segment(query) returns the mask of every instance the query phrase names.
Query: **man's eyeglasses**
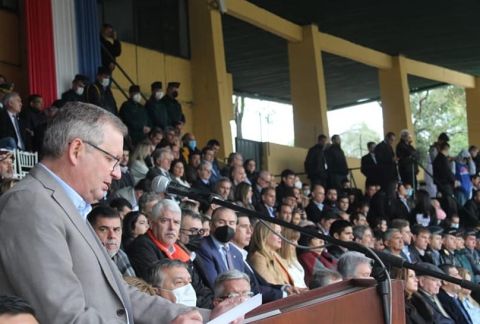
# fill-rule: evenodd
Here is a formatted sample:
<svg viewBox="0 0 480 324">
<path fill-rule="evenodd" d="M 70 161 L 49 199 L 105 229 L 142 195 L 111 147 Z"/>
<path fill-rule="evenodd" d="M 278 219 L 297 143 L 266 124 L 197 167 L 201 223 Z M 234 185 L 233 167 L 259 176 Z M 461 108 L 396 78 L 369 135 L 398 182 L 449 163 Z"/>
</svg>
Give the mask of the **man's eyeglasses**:
<svg viewBox="0 0 480 324">
<path fill-rule="evenodd" d="M 87 144 L 99 151 L 105 154 L 111 162 L 114 162 L 112 169 L 112 171 L 119 165 L 120 161 L 120 159 L 112 154 L 91 143 L 92 142 L 84 141 Z"/>
<path fill-rule="evenodd" d="M 188 235 L 199 235 L 203 236 L 204 235 L 205 231 L 202 227 L 202 229 L 193 228 L 189 229 L 181 228 L 180 231 L 187 234 Z"/>
<path fill-rule="evenodd" d="M 245 292 L 239 293 L 233 292 L 225 296 L 222 296 L 218 298 L 222 300 L 229 299 L 230 299 L 238 297 L 246 297 L 250 298 L 254 296 L 254 293 L 250 291 L 249 292 Z"/>
</svg>

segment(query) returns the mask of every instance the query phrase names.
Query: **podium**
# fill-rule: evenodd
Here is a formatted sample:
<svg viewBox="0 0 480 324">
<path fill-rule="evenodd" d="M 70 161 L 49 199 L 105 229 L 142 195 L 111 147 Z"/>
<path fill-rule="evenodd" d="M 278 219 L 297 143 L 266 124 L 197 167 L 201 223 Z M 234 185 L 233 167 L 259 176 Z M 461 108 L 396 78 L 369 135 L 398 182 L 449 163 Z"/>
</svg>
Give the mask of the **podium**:
<svg viewBox="0 0 480 324">
<path fill-rule="evenodd" d="M 372 279 L 352 279 L 309 291 L 303 294 L 291 296 L 260 306 L 246 315 L 244 320 L 264 324 L 298 324 L 309 323 L 361 324 L 384 323 L 383 306 L 380 296 L 377 292 L 376 281 Z M 392 280 L 392 324 L 405 323 L 405 312 L 403 282 L 397 280 Z"/>
</svg>

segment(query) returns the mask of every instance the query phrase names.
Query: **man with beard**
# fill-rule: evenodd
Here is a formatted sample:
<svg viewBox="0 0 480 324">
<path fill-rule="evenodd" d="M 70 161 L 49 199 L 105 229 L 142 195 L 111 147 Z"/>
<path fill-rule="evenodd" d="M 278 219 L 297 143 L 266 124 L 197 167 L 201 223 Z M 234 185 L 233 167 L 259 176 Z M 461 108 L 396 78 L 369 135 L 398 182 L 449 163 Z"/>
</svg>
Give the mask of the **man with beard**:
<svg viewBox="0 0 480 324">
<path fill-rule="evenodd" d="M 125 252 L 120 249 L 122 234 L 122 222 L 119 214 L 112 208 L 104 206 L 98 206 L 89 213 L 87 217 L 95 232 L 102 244 L 106 249 L 108 254 L 117 266 L 122 275 L 136 277 L 135 273 Z"/>
</svg>

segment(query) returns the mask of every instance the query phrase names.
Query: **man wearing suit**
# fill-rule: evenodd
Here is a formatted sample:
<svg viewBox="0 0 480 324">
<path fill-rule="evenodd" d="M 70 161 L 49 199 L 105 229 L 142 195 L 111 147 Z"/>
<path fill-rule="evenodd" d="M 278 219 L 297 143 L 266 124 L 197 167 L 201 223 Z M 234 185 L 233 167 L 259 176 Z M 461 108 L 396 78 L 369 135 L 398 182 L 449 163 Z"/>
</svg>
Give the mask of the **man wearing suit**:
<svg viewBox="0 0 480 324">
<path fill-rule="evenodd" d="M 327 186 L 327 172 L 325 154 L 325 146 L 327 143 L 327 138 L 324 134 L 320 134 L 317 139 L 317 144 L 309 149 L 306 158 L 304 162 L 304 168 L 307 175 L 310 180 L 311 184 L 317 183 L 323 186 Z"/>
<path fill-rule="evenodd" d="M 44 156 L 40 164 L 31 170 L 28 176 L 0 198 L 0 292 L 9 295 L 16 295 L 29 301 L 35 310 L 41 323 L 135 323 L 151 323 L 166 322 L 183 323 L 187 321 L 198 323 L 216 315 L 238 301 L 213 311 L 197 310 L 170 303 L 161 298 L 148 296 L 129 286 L 123 281 L 120 273 L 86 220 L 86 216 L 91 209 L 91 204 L 103 198 L 112 180 L 121 177 L 118 162 L 122 154 L 123 138 L 128 130 L 119 119 L 99 107 L 78 102 L 67 104 L 57 115 L 46 131 L 43 149 Z"/>
<path fill-rule="evenodd" d="M 391 198 L 394 197 L 396 183 L 398 180 L 398 175 L 397 168 L 393 146 L 396 138 L 394 132 L 390 132 L 386 134 L 384 141 L 375 146 L 374 152 L 377 163 L 377 171 L 379 176 L 381 188 L 387 195 L 387 198 Z"/>
<path fill-rule="evenodd" d="M 233 237 L 235 233 L 237 222 L 237 217 L 234 211 L 224 207 L 219 207 L 213 212 L 210 227 L 210 235 L 203 238 L 198 249 L 196 251 L 198 260 L 201 265 L 201 271 L 209 286 L 214 289 L 216 277 L 220 274 L 229 270 L 235 269 L 244 272 L 244 264 L 242 256 L 238 250 L 232 247 L 230 241 Z"/>
<path fill-rule="evenodd" d="M 462 288 L 458 285 L 453 283 L 442 281 L 442 286 L 439 292 L 438 297 L 442 305 L 446 311 L 455 322 L 458 323 L 472 324 L 473 323 L 467 311 L 462 304 L 458 297 L 458 292 L 459 294 Z M 458 279 L 462 279 L 456 267 L 452 265 L 445 264 L 439 267 L 448 275 Z"/>
<path fill-rule="evenodd" d="M 373 142 L 368 142 L 367 144 L 368 154 L 364 155 L 361 159 L 361 173 L 366 177 L 366 181 L 365 185 L 367 186 L 373 184 L 378 184 L 377 163 L 376 157 L 374 152 L 376 144 Z"/>
<path fill-rule="evenodd" d="M 154 160 L 154 165 L 147 173 L 146 178 L 152 180 L 157 176 L 161 175 L 165 177 L 171 181 L 171 177 L 169 172 L 171 164 L 173 160 L 173 155 L 169 147 L 165 147 L 160 149 L 156 149 L 152 154 L 153 162 Z"/>
<path fill-rule="evenodd" d="M 433 323 L 438 324 L 454 324 L 455 322 L 450 316 L 440 302 L 438 296 L 441 284 L 441 280 L 427 275 L 422 275 L 421 272 L 418 276 L 418 282 L 419 288 L 418 295 L 425 304 L 427 304 L 433 313 Z M 436 266 L 429 263 L 421 262 L 417 264 L 428 269 L 434 271 L 442 273 L 442 270 Z M 462 321 L 457 323 L 463 323 Z"/>
<path fill-rule="evenodd" d="M 275 208 L 274 208 L 276 200 L 276 192 L 274 188 L 272 187 L 267 187 L 262 189 L 261 194 L 261 202 L 255 207 L 257 211 L 272 218 L 276 218 Z"/>
<path fill-rule="evenodd" d="M 320 221 L 322 214 L 323 209 L 324 211 L 325 190 L 323 186 L 319 184 L 314 184 L 312 190 L 312 199 L 305 209 L 308 219 L 316 224 Z"/>
<path fill-rule="evenodd" d="M 18 93 L 14 92 L 5 95 L 4 101 L 5 109 L 0 111 L 0 139 L 9 137 L 14 139 L 18 149 L 23 150 L 27 150 L 26 143 L 26 131 L 24 126 L 22 120 L 20 120 L 19 115 L 22 109 L 22 102 L 20 97 Z"/>
</svg>

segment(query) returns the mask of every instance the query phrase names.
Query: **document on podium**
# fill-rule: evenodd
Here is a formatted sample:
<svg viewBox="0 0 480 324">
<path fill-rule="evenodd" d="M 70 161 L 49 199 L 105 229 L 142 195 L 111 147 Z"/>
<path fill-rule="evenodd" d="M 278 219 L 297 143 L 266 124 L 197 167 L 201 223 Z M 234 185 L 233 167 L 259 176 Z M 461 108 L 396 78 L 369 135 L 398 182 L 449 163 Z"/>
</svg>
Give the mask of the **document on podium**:
<svg viewBox="0 0 480 324">
<path fill-rule="evenodd" d="M 229 323 L 244 315 L 262 304 L 262 294 L 258 294 L 248 299 L 244 302 L 236 306 L 212 320 L 206 324 L 224 324 Z"/>
</svg>

